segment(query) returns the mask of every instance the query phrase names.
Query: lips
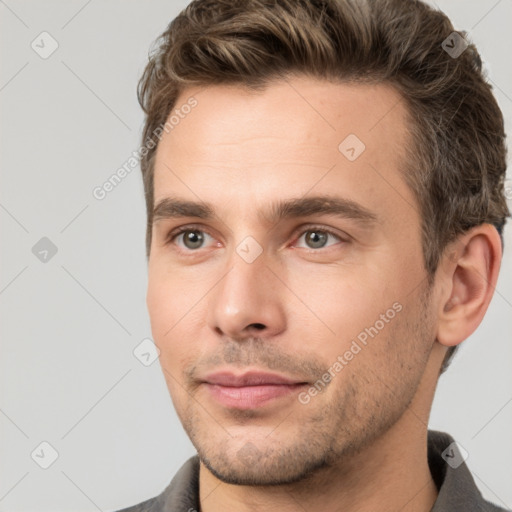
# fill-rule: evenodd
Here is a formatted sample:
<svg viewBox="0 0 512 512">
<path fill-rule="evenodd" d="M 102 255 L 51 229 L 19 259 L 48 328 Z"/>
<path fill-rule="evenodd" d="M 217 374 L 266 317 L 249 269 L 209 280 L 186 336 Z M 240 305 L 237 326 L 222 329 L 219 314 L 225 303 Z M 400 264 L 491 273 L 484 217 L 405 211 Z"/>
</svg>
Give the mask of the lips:
<svg viewBox="0 0 512 512">
<path fill-rule="evenodd" d="M 306 384 L 306 382 L 292 379 L 276 374 L 261 372 L 248 372 L 238 376 L 229 372 L 218 372 L 209 375 L 204 378 L 205 382 L 222 386 L 233 387 L 272 385 L 283 385 Z"/>
<path fill-rule="evenodd" d="M 262 372 L 250 372 L 240 375 L 236 375 L 230 372 L 218 372 L 206 376 L 203 382 L 209 393 L 211 398 L 224 407 L 238 410 L 254 409 L 279 399 L 283 400 L 291 397 L 299 390 L 309 383 L 292 379 L 281 375 Z"/>
</svg>

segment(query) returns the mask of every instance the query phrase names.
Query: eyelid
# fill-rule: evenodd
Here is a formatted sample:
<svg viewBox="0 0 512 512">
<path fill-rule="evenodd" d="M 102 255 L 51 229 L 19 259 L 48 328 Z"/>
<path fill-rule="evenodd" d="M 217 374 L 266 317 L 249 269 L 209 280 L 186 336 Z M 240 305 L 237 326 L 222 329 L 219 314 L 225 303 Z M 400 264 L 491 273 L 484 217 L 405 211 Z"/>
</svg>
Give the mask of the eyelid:
<svg viewBox="0 0 512 512">
<path fill-rule="evenodd" d="M 337 238 L 342 241 L 348 241 L 349 236 L 343 232 L 339 232 L 333 228 L 328 227 L 320 224 L 305 224 L 298 227 L 294 232 L 293 236 L 297 235 L 302 235 L 308 231 L 315 231 L 315 230 L 324 232 L 333 236 Z"/>
</svg>

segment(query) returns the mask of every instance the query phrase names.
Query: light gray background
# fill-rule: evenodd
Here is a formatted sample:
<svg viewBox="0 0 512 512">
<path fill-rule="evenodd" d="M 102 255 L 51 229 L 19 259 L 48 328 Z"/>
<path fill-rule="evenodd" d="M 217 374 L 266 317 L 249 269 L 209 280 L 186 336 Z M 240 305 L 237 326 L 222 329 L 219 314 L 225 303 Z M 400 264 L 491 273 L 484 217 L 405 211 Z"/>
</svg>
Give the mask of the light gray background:
<svg viewBox="0 0 512 512">
<path fill-rule="evenodd" d="M 145 303 L 146 265 L 144 250 L 145 209 L 138 167 L 102 201 L 95 200 L 91 191 L 110 177 L 138 148 L 143 118 L 135 97 L 136 83 L 144 67 L 150 45 L 187 2 L 174 0 L 76 0 L 72 1 L 0 0 L 0 48 L 1 162 L 0 221 L 2 240 L 0 287 L 1 326 L 0 391 L 0 510 L 13 512 L 42 511 L 111 511 L 159 494 L 194 450 L 175 414 L 158 361 L 147 367 L 132 355 L 136 345 L 151 335 Z M 512 323 L 512 227 L 506 226 L 506 252 L 496 293 L 483 324 L 463 345 L 448 372 L 440 380 L 429 427 L 449 432 L 470 453 L 467 462 L 485 497 L 512 508 Z M 512 0 L 438 0 L 438 5 L 449 14 L 458 29 L 467 29 L 483 55 L 510 133 L 512 105 L 512 69 L 510 64 Z M 48 59 L 42 59 L 30 46 L 43 30 L 49 32 L 60 46 Z M 46 471 L 30 457 L 43 440 L 51 444 L 60 456 Z M 59 250 L 46 264 L 35 257 L 31 248 L 43 237 L 48 237 Z"/>
</svg>

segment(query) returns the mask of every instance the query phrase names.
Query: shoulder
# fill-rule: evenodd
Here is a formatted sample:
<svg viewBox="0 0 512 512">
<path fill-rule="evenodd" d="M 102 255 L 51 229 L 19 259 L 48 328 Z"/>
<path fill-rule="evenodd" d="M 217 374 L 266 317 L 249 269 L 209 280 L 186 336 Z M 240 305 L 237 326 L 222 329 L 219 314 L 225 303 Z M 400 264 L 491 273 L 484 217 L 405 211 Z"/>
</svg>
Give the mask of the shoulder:
<svg viewBox="0 0 512 512">
<path fill-rule="evenodd" d="M 138 504 L 116 511 L 119 512 L 156 512 L 160 509 L 155 508 L 157 501 L 158 497 L 154 497 Z"/>
<path fill-rule="evenodd" d="M 157 496 L 116 512 L 193 512 L 199 510 L 199 457 L 196 455 L 189 459 L 183 464 L 167 487 Z"/>
<path fill-rule="evenodd" d="M 428 462 L 432 477 L 438 489 L 438 497 L 431 512 L 512 512 L 508 509 L 505 509 L 484 499 L 474 480 L 469 468 L 465 463 L 466 455 L 464 451 L 448 433 L 432 430 L 428 430 Z"/>
</svg>

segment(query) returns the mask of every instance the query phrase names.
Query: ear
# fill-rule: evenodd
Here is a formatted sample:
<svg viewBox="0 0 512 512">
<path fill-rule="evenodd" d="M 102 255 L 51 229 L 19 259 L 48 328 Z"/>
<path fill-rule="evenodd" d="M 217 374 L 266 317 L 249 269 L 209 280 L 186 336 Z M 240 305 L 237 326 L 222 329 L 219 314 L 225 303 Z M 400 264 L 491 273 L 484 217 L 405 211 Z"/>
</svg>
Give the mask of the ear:
<svg viewBox="0 0 512 512">
<path fill-rule="evenodd" d="M 483 319 L 493 295 L 498 277 L 502 254 L 502 249 L 500 237 L 495 227 L 489 224 L 482 224 L 471 229 L 459 237 L 446 248 L 440 262 L 440 272 L 438 277 L 441 281 L 441 299 L 439 303 L 437 341 L 443 345 L 448 347 L 457 345 L 470 336 L 476 329 Z"/>
</svg>

